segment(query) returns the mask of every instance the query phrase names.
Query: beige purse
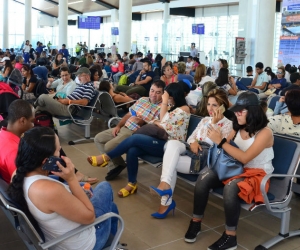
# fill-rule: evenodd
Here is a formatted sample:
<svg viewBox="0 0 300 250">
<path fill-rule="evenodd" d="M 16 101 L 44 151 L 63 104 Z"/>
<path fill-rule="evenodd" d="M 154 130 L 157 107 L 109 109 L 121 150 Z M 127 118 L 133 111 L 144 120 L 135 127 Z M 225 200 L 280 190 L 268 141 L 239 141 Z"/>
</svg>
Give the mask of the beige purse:
<svg viewBox="0 0 300 250">
<path fill-rule="evenodd" d="M 276 89 L 277 88 L 272 88 L 274 89 L 268 89 L 268 90 L 263 93 L 268 96 L 274 93 L 275 93 Z"/>
</svg>

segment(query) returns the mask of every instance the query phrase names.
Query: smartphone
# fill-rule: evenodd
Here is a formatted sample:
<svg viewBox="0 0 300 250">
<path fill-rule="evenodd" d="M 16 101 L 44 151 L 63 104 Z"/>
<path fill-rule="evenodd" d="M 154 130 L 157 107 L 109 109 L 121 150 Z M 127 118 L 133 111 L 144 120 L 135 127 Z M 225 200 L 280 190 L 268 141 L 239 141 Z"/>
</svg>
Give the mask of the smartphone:
<svg viewBox="0 0 300 250">
<path fill-rule="evenodd" d="M 130 109 L 131 115 L 133 116 L 137 116 L 136 112 L 132 109 Z"/>
<path fill-rule="evenodd" d="M 66 164 L 63 159 L 55 156 L 50 156 L 42 167 L 42 170 L 46 170 L 50 171 L 61 172 L 61 171 L 57 165 L 56 162 L 59 161 L 61 165 L 64 165 L 62 166 L 66 167 Z"/>
<path fill-rule="evenodd" d="M 220 110 L 222 114 L 225 112 L 225 108 L 223 104 L 218 108 Z"/>
</svg>

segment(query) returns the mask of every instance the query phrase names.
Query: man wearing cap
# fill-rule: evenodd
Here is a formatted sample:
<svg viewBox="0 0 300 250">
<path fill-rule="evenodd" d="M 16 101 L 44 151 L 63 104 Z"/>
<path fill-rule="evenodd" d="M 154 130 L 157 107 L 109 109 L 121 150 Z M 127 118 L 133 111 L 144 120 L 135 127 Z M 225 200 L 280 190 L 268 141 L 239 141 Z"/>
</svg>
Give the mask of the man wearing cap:
<svg viewBox="0 0 300 250">
<path fill-rule="evenodd" d="M 95 90 L 93 84 L 90 79 L 91 73 L 89 69 L 85 67 L 82 67 L 74 74 L 78 75 L 79 80 L 81 84 L 77 87 L 75 89 L 72 93 L 65 98 L 57 98 L 55 99 L 47 94 L 44 94 L 39 97 L 35 103 L 35 106 L 37 106 L 36 111 L 40 110 L 43 111 L 47 111 L 53 115 L 61 116 L 65 116 L 69 117 L 70 115 L 68 111 L 68 105 L 72 104 L 76 104 L 84 106 L 87 106 L 95 94 Z M 71 111 L 74 115 L 81 108 L 79 107 L 72 106 Z"/>
<path fill-rule="evenodd" d="M 63 54 L 63 57 L 66 58 L 66 62 L 68 63 L 68 59 L 70 55 L 68 51 L 68 49 L 66 49 L 66 45 L 64 44 L 63 43 L 61 50 L 60 48 L 59 53 Z"/>
</svg>

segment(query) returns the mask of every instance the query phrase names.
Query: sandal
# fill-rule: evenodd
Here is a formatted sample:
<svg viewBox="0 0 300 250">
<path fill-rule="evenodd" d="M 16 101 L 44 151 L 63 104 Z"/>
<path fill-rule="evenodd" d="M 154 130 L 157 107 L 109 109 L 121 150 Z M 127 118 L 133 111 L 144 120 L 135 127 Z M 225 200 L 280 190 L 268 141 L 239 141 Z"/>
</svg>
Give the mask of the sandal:
<svg viewBox="0 0 300 250">
<path fill-rule="evenodd" d="M 121 198 L 124 198 L 130 195 L 131 194 L 133 194 L 137 192 L 137 184 L 128 183 L 127 186 L 128 186 L 132 188 L 129 192 L 127 189 L 123 188 L 118 192 L 118 196 Z"/>
<path fill-rule="evenodd" d="M 105 154 L 102 154 L 103 163 L 99 165 L 97 161 L 97 157 L 95 156 L 91 156 L 87 158 L 87 160 L 90 164 L 91 165 L 95 167 L 105 167 L 108 163 L 108 161 L 106 161 L 105 156 Z"/>
<path fill-rule="evenodd" d="M 91 177 L 84 175 L 79 182 L 84 182 L 88 183 L 92 185 L 100 181 L 96 178 L 91 178 Z M 89 181 L 90 178 L 92 179 L 96 179 L 95 180 L 91 180 Z"/>
</svg>

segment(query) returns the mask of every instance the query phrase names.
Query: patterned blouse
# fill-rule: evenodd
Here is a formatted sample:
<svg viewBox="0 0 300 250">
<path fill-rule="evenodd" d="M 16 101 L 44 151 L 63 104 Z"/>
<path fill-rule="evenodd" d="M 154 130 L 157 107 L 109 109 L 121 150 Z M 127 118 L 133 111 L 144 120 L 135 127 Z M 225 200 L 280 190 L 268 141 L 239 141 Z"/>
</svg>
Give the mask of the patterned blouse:
<svg viewBox="0 0 300 250">
<path fill-rule="evenodd" d="M 189 123 L 190 113 L 185 112 L 185 111 L 180 108 L 176 108 L 176 109 L 170 112 L 167 112 L 164 116 L 160 124 L 165 130 L 168 134 L 169 136 L 168 140 L 181 140 L 185 141 L 186 139 L 187 131 Z"/>
<path fill-rule="evenodd" d="M 286 114 L 280 114 L 282 115 L 278 115 L 271 117 L 269 117 L 269 121 L 268 126 L 274 133 L 287 134 L 289 135 L 300 136 L 300 124 L 293 124 L 293 122 L 290 115 Z"/>
<path fill-rule="evenodd" d="M 206 117 L 201 120 L 196 128 L 193 132 L 191 136 L 188 138 L 187 143 L 190 144 L 196 141 L 203 141 L 213 146 L 213 142 L 207 137 L 207 130 L 208 126 L 212 121 L 212 117 Z M 213 124 L 214 129 L 220 129 L 222 136 L 223 137 L 227 138 L 227 137 L 230 133 L 232 130 L 232 122 L 228 119 L 225 117 L 218 122 L 219 123 Z"/>
</svg>

